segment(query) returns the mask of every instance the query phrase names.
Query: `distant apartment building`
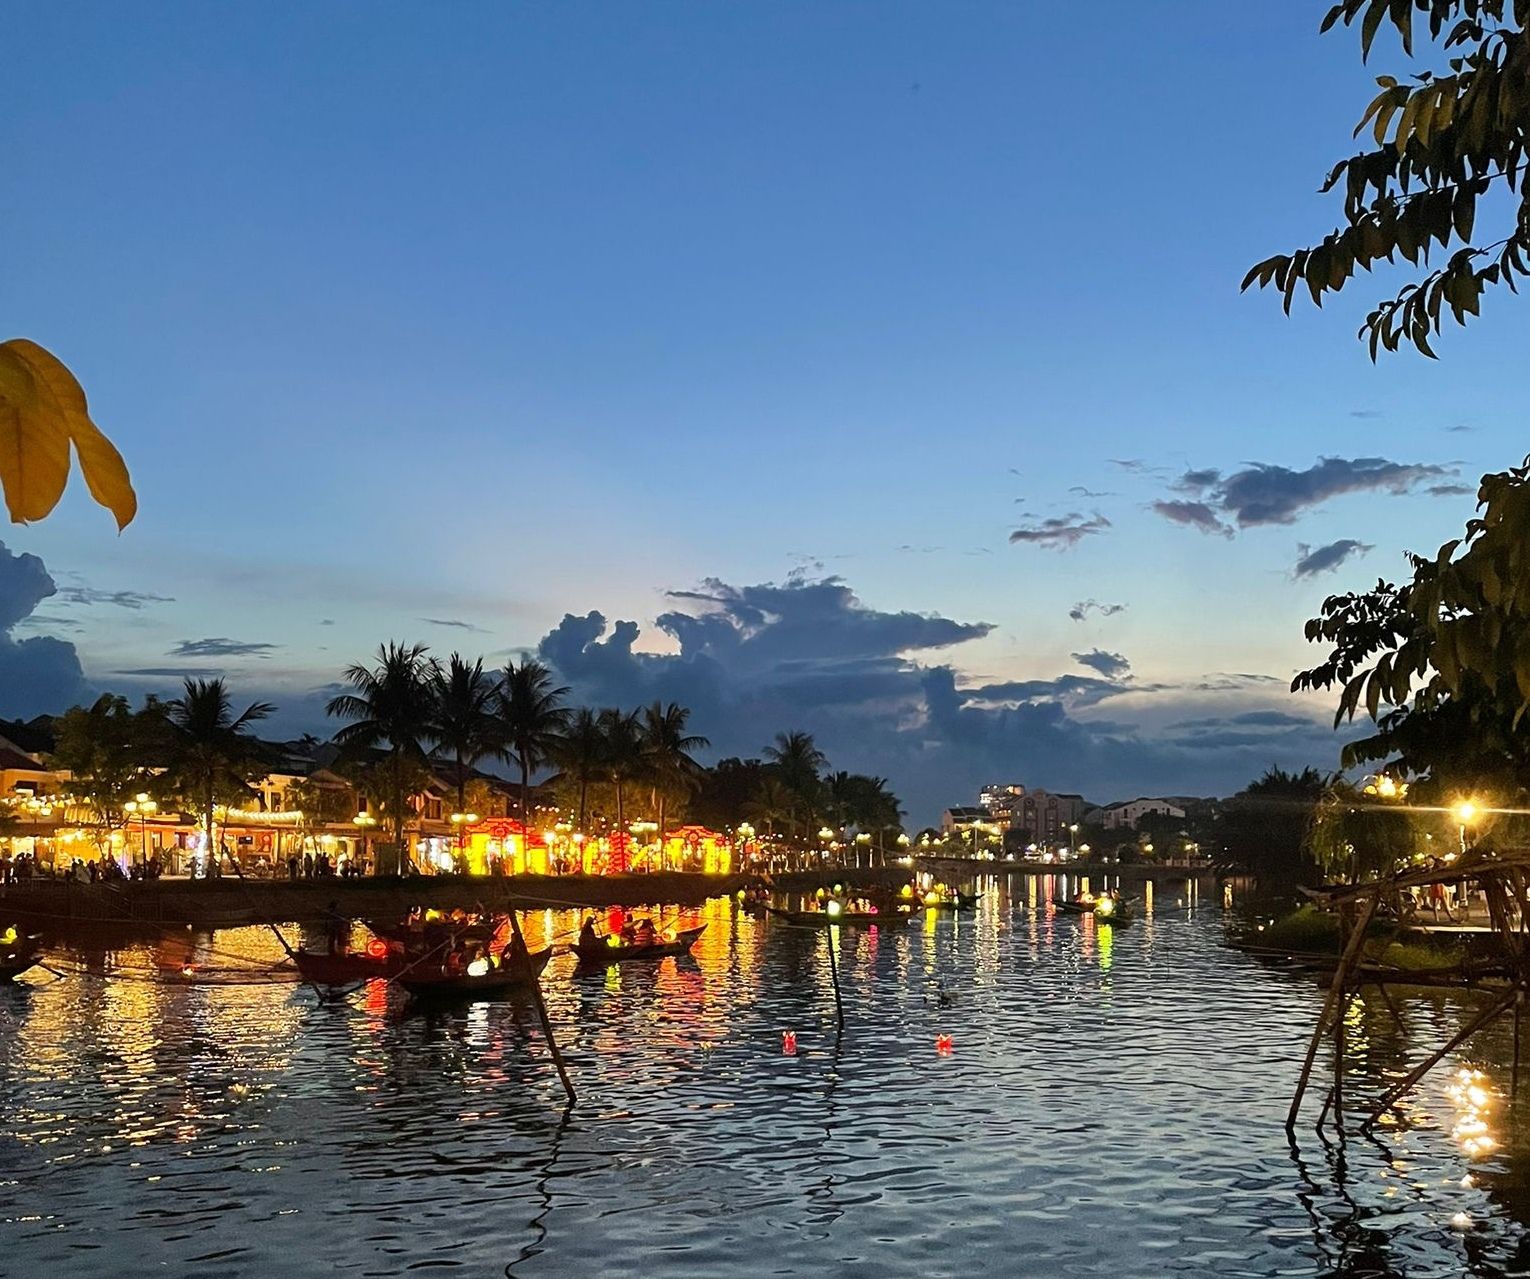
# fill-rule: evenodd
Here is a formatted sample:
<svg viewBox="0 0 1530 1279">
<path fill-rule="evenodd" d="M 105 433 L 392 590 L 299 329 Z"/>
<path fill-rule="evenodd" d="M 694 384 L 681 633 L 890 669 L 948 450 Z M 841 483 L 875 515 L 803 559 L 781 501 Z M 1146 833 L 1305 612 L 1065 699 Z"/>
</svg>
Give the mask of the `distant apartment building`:
<svg viewBox="0 0 1530 1279">
<path fill-rule="evenodd" d="M 1186 815 L 1185 808 L 1175 800 L 1159 797 L 1139 797 L 1132 800 L 1108 805 L 1091 812 L 1091 820 L 1108 830 L 1136 829 L 1142 818 L 1153 815 L 1184 819 Z"/>
<path fill-rule="evenodd" d="M 980 806 L 954 806 L 943 810 L 941 821 L 941 830 L 943 835 L 949 835 L 986 827 L 992 819 L 987 809 Z"/>
<path fill-rule="evenodd" d="M 948 833 L 980 825 L 1003 837 L 1006 844 L 1066 842 L 1070 826 L 1080 823 L 1087 806 L 1082 796 L 1075 793 L 1059 793 L 1015 783 L 985 785 L 979 793 L 979 805 L 975 807 L 952 807 L 943 815 L 942 830 Z"/>
</svg>

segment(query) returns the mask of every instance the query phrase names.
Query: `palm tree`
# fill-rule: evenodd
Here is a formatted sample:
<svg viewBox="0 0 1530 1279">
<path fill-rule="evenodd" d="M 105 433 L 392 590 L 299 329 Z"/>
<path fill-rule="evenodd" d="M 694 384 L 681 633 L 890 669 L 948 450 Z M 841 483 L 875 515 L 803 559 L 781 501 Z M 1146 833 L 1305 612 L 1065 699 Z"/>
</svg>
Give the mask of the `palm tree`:
<svg viewBox="0 0 1530 1279">
<path fill-rule="evenodd" d="M 623 712 L 616 708 L 609 708 L 600 712 L 599 719 L 602 735 L 601 769 L 604 776 L 615 788 L 617 829 L 625 832 L 624 787 L 643 775 L 644 766 L 641 723 L 637 712 Z"/>
<path fill-rule="evenodd" d="M 793 798 L 793 820 L 810 824 L 814 805 L 817 801 L 820 783 L 819 773 L 829 762 L 808 732 L 794 731 L 790 733 L 778 733 L 773 744 L 765 748 L 764 754 L 775 766 L 782 783 Z"/>
<path fill-rule="evenodd" d="M 465 811 L 466 773 L 478 759 L 495 751 L 499 743 L 499 728 L 494 715 L 496 684 L 492 677 L 485 674 L 481 657 L 470 664 L 454 651 L 445 666 L 434 671 L 432 679 L 433 706 L 429 734 L 438 746 L 452 752 L 456 770 L 457 812 Z"/>
<path fill-rule="evenodd" d="M 166 721 L 170 727 L 170 773 L 178 790 L 196 803 L 202 825 L 209 865 L 216 866 L 218 855 L 214 845 L 214 817 L 217 798 L 247 788 L 249 781 L 263 771 L 258 761 L 258 743 L 246 733 L 249 725 L 269 716 L 276 709 L 270 703 L 254 702 L 236 717 L 222 677 L 208 680 L 186 678 L 183 695 L 166 704 Z"/>
<path fill-rule="evenodd" d="M 552 761 L 578 786 L 578 830 L 583 833 L 586 828 L 588 786 L 603 775 L 604 739 L 601 722 L 596 713 L 587 706 L 575 710 L 569 718 L 564 734 L 553 752 Z"/>
<path fill-rule="evenodd" d="M 767 834 L 776 835 L 778 823 L 790 820 L 793 812 L 793 797 L 778 777 L 767 775 L 762 780 L 747 809 L 747 814 L 750 820 L 765 827 Z"/>
<path fill-rule="evenodd" d="M 691 711 L 673 702 L 665 706 L 656 701 L 643 711 L 641 730 L 642 750 L 654 788 L 657 812 L 658 835 L 662 849 L 666 833 L 665 813 L 669 790 L 689 791 L 697 785 L 699 767 L 687 752 L 706 748 L 711 744 L 706 737 L 685 732 Z"/>
<path fill-rule="evenodd" d="M 335 696 L 326 704 L 327 715 L 352 721 L 335 734 L 335 741 L 342 749 L 359 757 L 387 746 L 384 788 L 400 868 L 412 859 L 405 849 L 404 838 L 408 792 L 424 764 L 425 754 L 423 743 L 431 738 L 436 706 L 433 691 L 439 666 L 427 656 L 426 645 L 390 642 L 378 648 L 374 666 L 352 665 L 342 675 L 355 692 Z"/>
<path fill-rule="evenodd" d="M 529 839 L 530 831 L 529 781 L 531 773 L 550 760 L 562 738 L 570 712 L 560 704 L 569 690 L 566 686 L 554 686 L 555 676 L 548 666 L 528 656 L 517 666 L 513 660 L 504 669 L 496 699 L 503 755 L 519 765 L 521 775 L 521 821 Z"/>
</svg>

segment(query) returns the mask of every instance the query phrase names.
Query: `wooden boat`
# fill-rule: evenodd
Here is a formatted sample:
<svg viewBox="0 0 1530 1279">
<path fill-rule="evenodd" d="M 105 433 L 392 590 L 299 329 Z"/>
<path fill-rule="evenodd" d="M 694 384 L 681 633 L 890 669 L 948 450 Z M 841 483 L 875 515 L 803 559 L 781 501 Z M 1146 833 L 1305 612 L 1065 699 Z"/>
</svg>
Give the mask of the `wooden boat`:
<svg viewBox="0 0 1530 1279">
<path fill-rule="evenodd" d="M 381 956 L 361 952 L 333 954 L 300 950 L 293 952 L 292 958 L 304 980 L 317 985 L 334 986 L 354 985 L 369 980 L 389 977 L 399 972 L 406 965 L 402 955 L 391 949 Z"/>
<path fill-rule="evenodd" d="M 931 910 L 956 911 L 974 910 L 982 894 L 967 894 L 957 893 L 952 895 L 943 897 L 926 897 L 923 901 L 924 908 Z"/>
<path fill-rule="evenodd" d="M 1128 903 L 1118 901 L 1110 912 L 1095 911 L 1096 923 L 1100 925 L 1125 926 L 1134 922 L 1136 915 L 1135 909 Z"/>
<path fill-rule="evenodd" d="M 913 917 L 913 911 L 899 909 L 883 912 L 861 912 L 843 911 L 833 914 L 826 910 L 797 910 L 784 908 L 768 907 L 769 914 L 796 926 L 817 927 L 824 928 L 834 926 L 872 926 L 893 927 L 906 925 Z"/>
<path fill-rule="evenodd" d="M 1052 904 L 1055 910 L 1062 913 L 1081 915 L 1094 913 L 1098 901 L 1054 900 Z"/>
<path fill-rule="evenodd" d="M 42 951 L 37 937 L 33 935 L 18 936 L 12 927 L 4 935 L 5 940 L 0 940 L 0 983 L 7 983 L 42 961 Z"/>
<path fill-rule="evenodd" d="M 706 928 L 705 924 L 675 931 L 673 940 L 665 940 L 661 937 L 653 944 L 638 946 L 620 944 L 612 945 L 610 934 L 592 946 L 570 945 L 568 950 L 577 957 L 582 966 L 595 967 L 630 961 L 656 959 L 689 953 L 696 940 Z"/>
<path fill-rule="evenodd" d="M 530 986 L 545 968 L 552 954 L 552 947 L 547 947 L 530 955 L 519 963 L 505 960 L 496 965 L 488 963 L 484 972 L 447 973 L 444 969 L 421 967 L 398 976 L 398 983 L 416 999 L 441 1001 L 485 998 Z"/>
</svg>

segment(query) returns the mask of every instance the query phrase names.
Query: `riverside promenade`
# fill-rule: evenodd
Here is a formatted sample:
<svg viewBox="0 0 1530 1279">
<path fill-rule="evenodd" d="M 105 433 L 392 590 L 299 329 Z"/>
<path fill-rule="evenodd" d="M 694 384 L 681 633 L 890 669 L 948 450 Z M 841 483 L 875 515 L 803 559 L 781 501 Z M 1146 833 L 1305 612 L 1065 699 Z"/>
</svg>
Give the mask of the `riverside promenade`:
<svg viewBox="0 0 1530 1279">
<path fill-rule="evenodd" d="M 863 889 L 897 888 L 911 877 L 905 868 L 831 868 L 771 876 L 670 871 L 600 876 L 536 876 L 489 877 L 448 875 L 280 880 L 225 877 L 214 880 L 169 879 L 88 883 L 46 878 L 0 887 L 0 927 L 11 924 L 61 934 L 103 926 L 162 926 L 229 927 L 268 922 L 316 922 L 325 919 L 331 905 L 350 918 L 400 919 L 413 908 L 489 910 L 583 907 L 693 906 L 762 882 L 786 893 L 809 892 L 836 883 Z"/>
</svg>

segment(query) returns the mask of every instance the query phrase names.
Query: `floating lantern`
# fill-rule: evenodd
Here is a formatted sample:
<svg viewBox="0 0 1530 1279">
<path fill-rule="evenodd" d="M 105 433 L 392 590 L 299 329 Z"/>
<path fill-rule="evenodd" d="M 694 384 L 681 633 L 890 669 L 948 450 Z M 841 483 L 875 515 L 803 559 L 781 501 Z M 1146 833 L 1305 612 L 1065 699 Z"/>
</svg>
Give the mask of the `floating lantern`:
<svg viewBox="0 0 1530 1279">
<path fill-rule="evenodd" d="M 468 975 L 474 977 L 481 977 L 487 974 L 489 970 L 489 964 L 487 959 L 481 957 L 469 963 L 466 970 Z"/>
<path fill-rule="evenodd" d="M 782 1052 L 786 1055 L 795 1055 L 797 1051 L 797 1038 L 794 1031 L 788 1030 L 783 1033 L 782 1040 Z"/>
<path fill-rule="evenodd" d="M 186 977 L 190 977 L 194 975 L 195 971 L 194 967 L 188 964 L 182 967 L 181 974 Z"/>
<path fill-rule="evenodd" d="M 1472 1219 L 1468 1213 L 1461 1211 L 1453 1215 L 1449 1223 L 1453 1229 L 1460 1231 L 1471 1230 L 1473 1223 Z"/>
<path fill-rule="evenodd" d="M 938 1055 L 947 1056 L 951 1055 L 953 1046 L 951 1035 L 943 1033 L 936 1037 L 935 1046 Z"/>
<path fill-rule="evenodd" d="M 843 908 L 842 904 L 837 900 L 832 899 L 827 903 L 826 910 L 827 914 L 832 918 L 838 918 L 842 912 Z"/>
</svg>

